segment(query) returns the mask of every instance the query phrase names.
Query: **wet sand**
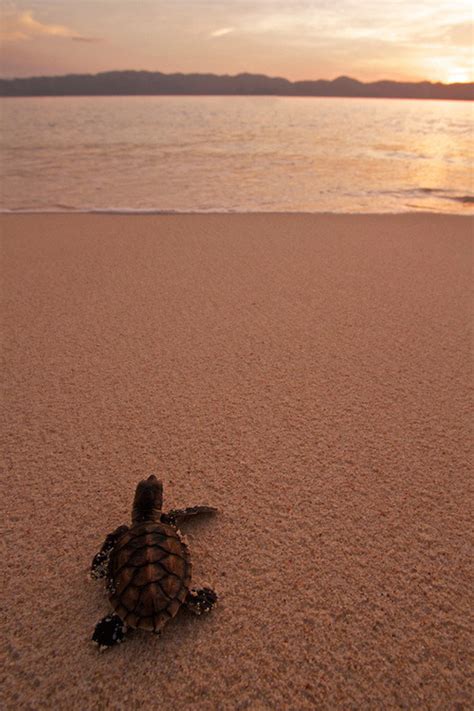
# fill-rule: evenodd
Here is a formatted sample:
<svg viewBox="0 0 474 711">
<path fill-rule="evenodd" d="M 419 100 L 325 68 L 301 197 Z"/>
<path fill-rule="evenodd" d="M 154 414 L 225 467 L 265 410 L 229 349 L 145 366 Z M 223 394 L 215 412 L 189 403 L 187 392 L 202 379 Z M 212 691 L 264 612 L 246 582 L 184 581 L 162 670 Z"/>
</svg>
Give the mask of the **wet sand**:
<svg viewBox="0 0 474 711">
<path fill-rule="evenodd" d="M 2 540 L 3 680 L 0 701 L 4 709 L 219 709 L 467 709 L 472 703 L 470 559 L 472 532 L 470 304 L 472 221 L 464 217 L 414 214 L 393 216 L 307 215 L 187 215 L 173 216 L 48 215 L 2 216 L 3 409 Z M 220 605 L 203 620 L 180 613 L 159 638 L 137 632 L 123 645 L 101 655 L 89 640 L 95 624 L 109 609 L 101 585 L 87 581 L 87 567 L 106 533 L 128 520 L 136 481 L 154 471 L 165 481 L 165 507 L 208 503 L 221 509 L 217 518 L 192 522 L 185 527 L 193 557 L 195 583 L 209 582 L 220 593 Z"/>
</svg>

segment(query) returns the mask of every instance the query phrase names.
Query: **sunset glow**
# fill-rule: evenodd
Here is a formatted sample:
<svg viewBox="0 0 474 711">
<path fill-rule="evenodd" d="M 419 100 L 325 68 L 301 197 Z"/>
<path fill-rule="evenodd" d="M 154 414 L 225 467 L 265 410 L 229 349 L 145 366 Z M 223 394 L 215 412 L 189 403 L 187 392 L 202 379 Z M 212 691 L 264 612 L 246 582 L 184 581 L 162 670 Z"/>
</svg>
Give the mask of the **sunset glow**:
<svg viewBox="0 0 474 711">
<path fill-rule="evenodd" d="M 467 70 L 462 68 L 452 68 L 447 71 L 446 80 L 444 80 L 448 83 L 456 83 L 460 82 L 461 83 L 468 82 L 472 81 L 472 75 L 470 76 Z"/>
<path fill-rule="evenodd" d="M 62 0 L 4 0 L 1 6 L 1 50 L 0 75 L 5 77 L 106 71 L 116 69 L 139 69 L 167 72 L 234 74 L 248 72 L 298 79 L 334 78 L 342 74 L 349 74 L 363 81 L 387 80 L 462 82 L 472 80 L 472 6 L 469 0 L 427 2 L 362 0 L 357 3 L 344 0 L 334 6 L 322 0 L 295 0 L 291 3 L 280 0 L 147 0 L 98 0 L 94 2 Z"/>
</svg>

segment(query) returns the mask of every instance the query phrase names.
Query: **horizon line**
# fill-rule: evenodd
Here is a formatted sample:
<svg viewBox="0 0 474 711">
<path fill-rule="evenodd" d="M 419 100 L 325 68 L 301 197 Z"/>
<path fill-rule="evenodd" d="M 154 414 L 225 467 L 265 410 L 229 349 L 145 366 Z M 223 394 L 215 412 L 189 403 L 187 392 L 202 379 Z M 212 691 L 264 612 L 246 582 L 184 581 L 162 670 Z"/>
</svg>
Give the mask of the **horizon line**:
<svg viewBox="0 0 474 711">
<path fill-rule="evenodd" d="M 109 69 L 95 72 L 71 72 L 60 74 L 34 74 L 26 76 L 6 76 L 0 75 L 0 81 L 24 81 L 33 79 L 60 78 L 80 76 L 85 77 L 91 77 L 117 73 L 122 74 L 138 73 L 143 74 L 157 74 L 165 76 L 211 76 L 220 78 L 261 77 L 272 80 L 284 81 L 290 84 L 300 84 L 320 82 L 332 83 L 343 80 L 365 85 L 384 83 L 407 84 L 422 84 L 439 85 L 448 87 L 457 86 L 465 87 L 474 85 L 474 81 L 462 82 L 444 82 L 439 80 L 421 79 L 416 80 L 412 79 L 408 80 L 391 79 L 387 78 L 365 81 L 343 74 L 339 75 L 333 79 L 291 79 L 278 75 L 271 75 L 246 71 L 240 72 L 235 74 L 210 72 L 185 72 L 181 71 L 163 72 L 159 70 L 139 69 Z"/>
</svg>

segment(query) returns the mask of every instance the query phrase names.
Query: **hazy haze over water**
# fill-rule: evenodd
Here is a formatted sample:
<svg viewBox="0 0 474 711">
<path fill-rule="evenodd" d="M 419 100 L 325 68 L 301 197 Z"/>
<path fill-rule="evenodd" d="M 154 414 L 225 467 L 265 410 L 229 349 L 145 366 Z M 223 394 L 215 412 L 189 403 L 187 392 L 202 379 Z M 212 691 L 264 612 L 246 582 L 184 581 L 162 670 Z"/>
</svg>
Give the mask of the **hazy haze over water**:
<svg viewBox="0 0 474 711">
<path fill-rule="evenodd" d="M 248 97 L 128 97 L 20 98 L 1 100 L 1 177 L 0 208 L 11 210 L 81 210 L 106 209 L 201 211 L 276 211 L 391 212 L 420 209 L 463 213 L 472 211 L 472 104 L 464 102 L 322 98 Z"/>
</svg>

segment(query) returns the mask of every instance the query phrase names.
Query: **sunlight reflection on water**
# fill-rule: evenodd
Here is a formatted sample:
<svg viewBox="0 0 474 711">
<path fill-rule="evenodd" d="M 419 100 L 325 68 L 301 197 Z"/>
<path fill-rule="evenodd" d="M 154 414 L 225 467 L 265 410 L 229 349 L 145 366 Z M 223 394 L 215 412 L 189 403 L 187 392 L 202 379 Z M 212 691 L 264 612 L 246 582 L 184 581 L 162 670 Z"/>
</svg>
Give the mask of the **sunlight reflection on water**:
<svg viewBox="0 0 474 711">
<path fill-rule="evenodd" d="M 202 211 L 273 211 L 394 212 L 414 209 L 464 213 L 472 211 L 473 182 L 472 171 L 472 104 L 461 102 L 327 98 L 237 97 L 58 97 L 3 99 L 0 104 L 2 128 L 0 206 L 4 209 L 111 209 Z"/>
</svg>

